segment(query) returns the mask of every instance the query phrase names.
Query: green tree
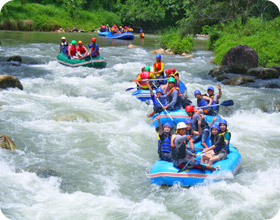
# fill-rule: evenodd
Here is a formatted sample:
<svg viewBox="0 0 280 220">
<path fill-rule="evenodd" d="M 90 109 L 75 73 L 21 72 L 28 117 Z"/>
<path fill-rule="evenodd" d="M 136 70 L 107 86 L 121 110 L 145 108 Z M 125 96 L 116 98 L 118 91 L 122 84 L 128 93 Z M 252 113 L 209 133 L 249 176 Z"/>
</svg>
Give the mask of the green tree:
<svg viewBox="0 0 280 220">
<path fill-rule="evenodd" d="M 70 14 L 70 16 L 74 18 L 74 19 L 80 16 L 80 12 L 84 3 L 85 3 L 85 0 L 64 0 L 64 5 L 65 3 L 66 7 Z"/>
</svg>

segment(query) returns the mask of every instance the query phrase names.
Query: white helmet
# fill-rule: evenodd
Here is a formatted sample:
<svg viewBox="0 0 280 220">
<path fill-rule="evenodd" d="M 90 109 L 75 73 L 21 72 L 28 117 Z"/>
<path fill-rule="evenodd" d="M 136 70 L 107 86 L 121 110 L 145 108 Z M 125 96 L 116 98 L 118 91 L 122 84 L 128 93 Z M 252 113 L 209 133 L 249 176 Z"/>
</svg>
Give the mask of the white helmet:
<svg viewBox="0 0 280 220">
<path fill-rule="evenodd" d="M 66 39 L 64 36 L 60 39 Z"/>
<path fill-rule="evenodd" d="M 187 128 L 186 124 L 183 122 L 179 122 L 177 125 L 177 130 L 180 129 Z"/>
</svg>

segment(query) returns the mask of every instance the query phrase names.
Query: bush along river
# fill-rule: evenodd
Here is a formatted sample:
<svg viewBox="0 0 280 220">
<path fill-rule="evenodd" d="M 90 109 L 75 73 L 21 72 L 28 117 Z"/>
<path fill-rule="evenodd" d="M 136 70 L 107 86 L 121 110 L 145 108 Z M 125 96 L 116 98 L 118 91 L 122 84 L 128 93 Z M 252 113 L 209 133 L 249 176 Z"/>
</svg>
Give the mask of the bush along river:
<svg viewBox="0 0 280 220">
<path fill-rule="evenodd" d="M 220 107 L 220 113 L 228 122 L 232 137 L 231 142 L 237 147 L 243 158 L 243 163 L 235 177 L 230 176 L 217 183 L 186 188 L 176 185 L 172 187 L 160 187 L 150 183 L 147 176 L 154 162 L 158 159 L 157 148 L 157 132 L 149 125 L 146 114 L 152 111 L 152 106 L 145 104 L 131 96 L 131 91 L 125 92 L 126 88 L 135 86 L 132 81 L 144 66 L 152 66 L 155 61 L 155 55 L 149 52 L 159 47 L 157 36 L 146 36 L 145 41 L 137 37 L 132 41 L 122 41 L 97 38 L 101 55 L 107 60 L 107 68 L 99 69 L 83 67 L 72 68 L 59 64 L 56 59 L 62 34 L 51 33 L 1 32 L 0 64 L 0 74 L 18 77 L 24 89 L 13 88 L 0 91 L 0 115 L 1 133 L 10 137 L 16 145 L 15 151 L 0 149 L 0 203 L 2 212 L 10 219 L 40 220 L 57 219 L 207 219 L 270 219 L 278 212 L 280 201 L 280 134 L 279 89 L 257 88 L 222 85 L 222 100 L 233 99 L 236 105 L 230 107 Z M 207 73 L 216 66 L 209 63 L 213 58 L 213 53 L 200 48 L 193 50 L 194 57 L 188 59 L 178 55 L 161 55 L 166 68 L 176 68 L 180 74 L 180 79 L 186 84 L 189 98 L 194 102 L 193 91 L 199 89 L 204 93 L 209 86 L 214 86 L 217 90 L 217 82 Z M 92 34 L 74 34 L 67 33 L 66 37 L 68 41 L 75 39 L 90 43 Z M 10 56 L 20 55 L 24 61 L 19 66 L 6 61 Z M 139 47 L 132 49 L 126 47 L 131 43 Z"/>
</svg>

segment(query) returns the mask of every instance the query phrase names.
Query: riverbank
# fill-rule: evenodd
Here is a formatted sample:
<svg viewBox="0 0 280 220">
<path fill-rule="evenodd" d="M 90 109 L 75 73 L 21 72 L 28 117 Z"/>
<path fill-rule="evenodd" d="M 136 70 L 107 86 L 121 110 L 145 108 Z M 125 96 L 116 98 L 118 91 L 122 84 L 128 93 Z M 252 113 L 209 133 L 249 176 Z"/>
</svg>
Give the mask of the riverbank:
<svg viewBox="0 0 280 220">
<path fill-rule="evenodd" d="M 54 5 L 44 5 L 33 3 L 27 3 L 23 5 L 19 2 L 13 2 L 6 3 L 1 12 L 0 21 L 0 30 L 9 30 L 32 31 L 56 31 L 62 29 L 67 32 L 69 32 L 74 29 L 78 29 L 83 31 L 88 32 L 100 27 L 103 24 L 117 24 L 117 25 L 121 24 L 120 17 L 115 13 L 103 10 L 95 10 L 90 11 L 80 10 L 78 14 L 74 18 L 71 14 L 65 7 L 58 7 Z"/>
</svg>

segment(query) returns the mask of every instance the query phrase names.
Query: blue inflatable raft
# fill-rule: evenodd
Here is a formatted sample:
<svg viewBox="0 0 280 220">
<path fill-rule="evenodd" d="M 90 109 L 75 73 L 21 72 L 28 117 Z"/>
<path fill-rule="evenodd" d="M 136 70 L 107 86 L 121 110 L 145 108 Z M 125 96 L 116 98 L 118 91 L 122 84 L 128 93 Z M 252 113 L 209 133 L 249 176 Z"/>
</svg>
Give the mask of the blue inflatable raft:
<svg viewBox="0 0 280 220">
<path fill-rule="evenodd" d="M 111 32 L 99 32 L 98 35 L 104 37 L 114 39 L 118 39 L 133 40 L 134 38 L 134 36 L 132 32 L 127 32 L 119 34 L 111 34 Z"/>
<path fill-rule="evenodd" d="M 150 91 L 147 89 L 140 89 L 132 93 L 132 96 L 136 96 L 136 98 L 142 101 L 146 102 L 150 100 L 151 100 L 151 98 Z M 179 85 L 180 91 L 183 95 L 185 93 L 187 89 L 185 85 L 182 81 L 179 81 Z M 153 90 L 153 91 L 155 95 L 155 90 Z"/>
<path fill-rule="evenodd" d="M 160 119 L 161 124 L 167 123 L 168 122 L 172 124 L 173 124 L 172 120 L 170 118 L 166 113 L 167 112 L 163 111 L 159 114 L 157 114 L 150 119 L 150 125 L 155 127 L 158 128 L 158 121 L 156 120 Z M 180 122 L 184 122 L 185 119 L 189 117 L 188 116 L 184 109 L 178 109 L 180 110 L 172 111 L 167 111 L 173 119 L 176 124 L 177 124 Z M 215 116 L 205 115 L 203 115 L 207 122 L 211 123 L 213 119 Z M 216 122 L 217 122 L 221 119 L 220 116 L 216 116 L 217 117 Z"/>
<path fill-rule="evenodd" d="M 230 143 L 230 152 L 225 160 L 217 161 L 213 166 L 219 169 L 213 172 L 209 170 L 203 171 L 199 169 L 192 168 L 182 172 L 178 173 L 179 168 L 174 167 L 172 162 L 170 162 L 159 160 L 155 162 L 148 175 L 149 180 L 153 183 L 157 185 L 167 185 L 171 186 L 175 184 L 179 184 L 182 186 L 192 186 L 203 183 L 205 184 L 219 181 L 226 178 L 232 178 L 236 173 L 240 167 L 242 162 L 242 158 L 238 150 Z M 200 156 L 196 158 L 200 161 Z"/>
</svg>

